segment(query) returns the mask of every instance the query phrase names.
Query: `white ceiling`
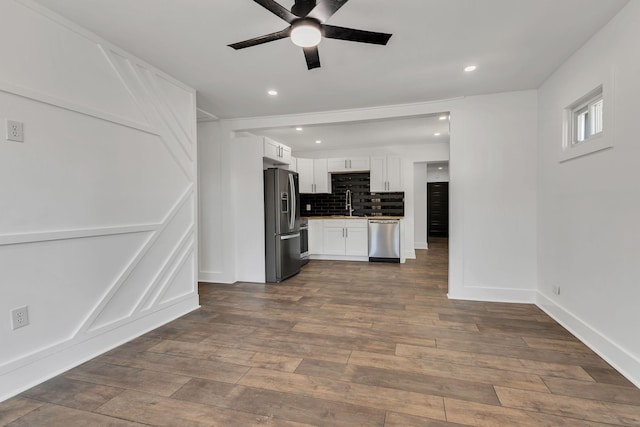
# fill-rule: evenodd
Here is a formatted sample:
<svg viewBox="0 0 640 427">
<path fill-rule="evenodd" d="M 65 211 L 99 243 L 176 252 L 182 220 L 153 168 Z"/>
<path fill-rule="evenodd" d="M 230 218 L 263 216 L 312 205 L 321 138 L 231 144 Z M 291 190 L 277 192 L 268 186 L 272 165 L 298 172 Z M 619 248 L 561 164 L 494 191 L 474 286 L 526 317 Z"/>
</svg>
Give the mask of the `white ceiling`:
<svg viewBox="0 0 640 427">
<path fill-rule="evenodd" d="M 266 129 L 252 129 L 251 133 L 269 137 L 291 147 L 294 153 L 301 152 L 334 150 L 338 149 L 417 144 L 439 142 L 449 142 L 449 122 L 447 113 L 437 115 L 408 117 L 392 119 L 306 126 L 302 126 L 303 131 L 298 131 L 295 126 Z M 316 144 L 315 140 L 321 140 L 322 144 Z M 440 117 L 448 118 L 440 121 Z M 436 132 L 441 134 L 436 136 Z"/>
<path fill-rule="evenodd" d="M 225 45 L 286 28 L 287 24 L 251 0 L 37 0 L 42 4 L 161 69 L 198 90 L 198 106 L 221 118 L 265 116 L 421 102 L 470 95 L 536 88 L 573 52 L 618 12 L 629 0 L 351 0 L 329 20 L 329 24 L 394 34 L 387 47 L 326 39 L 319 45 L 322 68 L 308 71 L 301 50 L 286 39 L 238 51 Z M 476 73 L 466 74 L 461 71 L 468 64 L 478 64 Z M 267 97 L 266 90 L 272 88 L 279 91 L 279 97 Z M 290 9 L 293 0 L 282 0 L 281 4 Z"/>
</svg>

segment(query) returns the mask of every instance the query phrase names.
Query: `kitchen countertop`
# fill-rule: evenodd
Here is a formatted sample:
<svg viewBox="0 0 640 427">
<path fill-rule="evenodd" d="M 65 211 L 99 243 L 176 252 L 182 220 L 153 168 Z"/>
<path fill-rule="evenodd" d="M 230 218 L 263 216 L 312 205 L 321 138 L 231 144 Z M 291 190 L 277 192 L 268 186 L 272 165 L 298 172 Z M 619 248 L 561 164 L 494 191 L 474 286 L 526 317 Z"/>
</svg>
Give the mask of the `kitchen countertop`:
<svg viewBox="0 0 640 427">
<path fill-rule="evenodd" d="M 401 220 L 405 218 L 401 216 L 351 216 L 343 215 L 345 216 L 337 215 L 333 215 L 331 216 L 315 216 L 301 217 L 310 220 L 320 220 L 343 219 L 348 219 L 356 220 L 354 219 L 378 220 L 376 219 L 385 220 L 394 220 L 392 219 Z"/>
</svg>

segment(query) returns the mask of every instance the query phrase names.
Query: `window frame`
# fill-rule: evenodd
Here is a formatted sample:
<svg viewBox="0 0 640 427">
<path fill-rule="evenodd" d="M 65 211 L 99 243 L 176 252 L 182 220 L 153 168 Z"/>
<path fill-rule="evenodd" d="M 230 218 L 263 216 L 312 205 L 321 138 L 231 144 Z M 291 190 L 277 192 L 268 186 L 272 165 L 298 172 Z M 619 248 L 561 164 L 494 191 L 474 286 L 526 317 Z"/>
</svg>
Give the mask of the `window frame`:
<svg viewBox="0 0 640 427">
<path fill-rule="evenodd" d="M 590 87 L 587 86 L 588 82 L 577 82 L 569 91 L 576 97 L 566 100 L 574 102 L 568 102 L 563 110 L 563 115 L 561 144 L 559 148 L 558 161 L 561 163 L 597 152 L 613 148 L 613 137 L 615 129 L 615 112 L 614 85 L 616 72 L 615 67 L 611 67 L 599 76 L 599 80 L 594 74 Z M 574 113 L 586 107 L 590 107 L 596 104 L 602 98 L 602 131 L 574 144 L 576 129 Z"/>
<path fill-rule="evenodd" d="M 602 86 L 588 94 L 580 100 L 581 102 L 571 108 L 571 117 L 572 121 L 571 126 L 571 136 L 570 141 L 572 145 L 582 144 L 588 142 L 604 133 L 604 118 L 601 110 L 600 116 L 601 120 L 600 126 L 601 130 L 597 132 L 592 131 L 596 128 L 594 121 L 596 120 L 594 107 L 601 102 L 603 110 L 604 108 L 604 100 Z M 581 116 L 585 116 L 585 119 L 581 119 Z M 584 120 L 584 126 L 580 123 Z"/>
</svg>

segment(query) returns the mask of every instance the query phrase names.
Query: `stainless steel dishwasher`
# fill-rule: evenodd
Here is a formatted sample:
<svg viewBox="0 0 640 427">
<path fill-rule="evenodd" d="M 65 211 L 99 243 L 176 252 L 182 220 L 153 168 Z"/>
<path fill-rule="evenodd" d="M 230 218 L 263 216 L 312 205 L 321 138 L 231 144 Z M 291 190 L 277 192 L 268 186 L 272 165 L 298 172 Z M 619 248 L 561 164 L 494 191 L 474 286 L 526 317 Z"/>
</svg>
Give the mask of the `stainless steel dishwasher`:
<svg viewBox="0 0 640 427">
<path fill-rule="evenodd" d="M 369 220 L 368 236 L 369 248 L 369 261 L 374 262 L 385 262 L 400 263 L 400 227 L 399 220 L 384 220 Z"/>
</svg>

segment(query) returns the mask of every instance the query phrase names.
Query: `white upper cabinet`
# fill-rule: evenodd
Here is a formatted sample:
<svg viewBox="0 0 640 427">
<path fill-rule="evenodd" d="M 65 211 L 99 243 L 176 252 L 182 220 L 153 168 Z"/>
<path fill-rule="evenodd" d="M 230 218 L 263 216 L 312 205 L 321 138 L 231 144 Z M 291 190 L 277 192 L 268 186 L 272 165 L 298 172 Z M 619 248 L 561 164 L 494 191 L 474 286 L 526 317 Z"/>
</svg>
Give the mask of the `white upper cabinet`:
<svg viewBox="0 0 640 427">
<path fill-rule="evenodd" d="M 266 137 L 263 137 L 264 151 L 263 157 L 269 160 L 276 164 L 280 164 L 289 165 L 291 162 L 291 148 L 285 145 Z"/>
<path fill-rule="evenodd" d="M 327 159 L 307 159 L 297 158 L 297 168 L 299 176 L 299 181 L 300 193 L 306 194 L 323 193 L 331 193 L 330 177 L 328 169 Z"/>
<path fill-rule="evenodd" d="M 371 157 L 371 173 L 370 178 L 371 192 L 398 192 L 403 191 L 402 182 L 402 160 L 398 157 Z"/>
<path fill-rule="evenodd" d="M 291 158 L 288 170 L 293 172 L 297 172 L 297 158 L 293 157 L 291 157 Z"/>
<path fill-rule="evenodd" d="M 365 157 L 359 157 L 357 158 L 336 158 L 328 159 L 328 166 L 329 172 L 347 172 L 370 171 L 369 158 Z"/>
</svg>

